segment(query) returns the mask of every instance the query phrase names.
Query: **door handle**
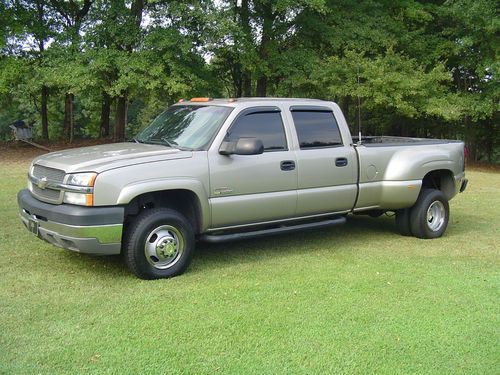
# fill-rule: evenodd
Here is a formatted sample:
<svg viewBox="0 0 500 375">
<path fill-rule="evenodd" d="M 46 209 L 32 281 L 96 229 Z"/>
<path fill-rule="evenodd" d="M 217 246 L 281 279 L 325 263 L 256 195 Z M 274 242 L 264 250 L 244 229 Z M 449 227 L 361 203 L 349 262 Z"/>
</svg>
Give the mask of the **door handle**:
<svg viewBox="0 0 500 375">
<path fill-rule="evenodd" d="M 281 161 L 280 166 L 281 170 L 286 171 L 294 170 L 295 168 L 295 162 L 290 160 L 285 160 L 287 161 Z"/>
<path fill-rule="evenodd" d="M 348 161 L 347 158 L 337 158 L 335 161 L 335 165 L 338 167 L 343 167 L 348 165 Z"/>
</svg>

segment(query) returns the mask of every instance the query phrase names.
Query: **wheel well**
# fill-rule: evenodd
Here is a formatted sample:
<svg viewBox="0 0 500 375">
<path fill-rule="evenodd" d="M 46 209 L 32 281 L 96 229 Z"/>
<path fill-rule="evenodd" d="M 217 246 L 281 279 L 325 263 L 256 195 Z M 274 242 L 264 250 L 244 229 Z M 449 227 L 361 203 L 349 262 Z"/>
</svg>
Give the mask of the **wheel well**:
<svg viewBox="0 0 500 375">
<path fill-rule="evenodd" d="M 141 212 L 144 210 L 148 209 L 161 207 L 173 209 L 185 216 L 193 226 L 193 229 L 196 234 L 200 233 L 201 227 L 201 206 L 198 198 L 195 193 L 189 190 L 181 189 L 176 189 L 174 190 L 156 191 L 143 194 L 136 197 L 129 202 L 125 208 L 125 212 L 126 222 L 131 220 Z"/>
<path fill-rule="evenodd" d="M 441 190 L 445 196 L 448 201 L 454 196 L 455 191 L 455 187 L 453 173 L 449 170 L 436 170 L 428 173 L 424 176 L 422 184 L 422 188 L 429 188 Z"/>
</svg>

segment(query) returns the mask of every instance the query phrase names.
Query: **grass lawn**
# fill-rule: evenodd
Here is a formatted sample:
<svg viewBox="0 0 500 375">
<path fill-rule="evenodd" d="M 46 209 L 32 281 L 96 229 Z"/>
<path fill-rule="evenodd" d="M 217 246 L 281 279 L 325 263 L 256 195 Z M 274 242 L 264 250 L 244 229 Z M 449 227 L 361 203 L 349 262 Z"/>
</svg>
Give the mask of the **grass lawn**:
<svg viewBox="0 0 500 375">
<path fill-rule="evenodd" d="M 12 161 L 0 156 L 0 342 L 0 373 L 10 374 L 29 373 L 57 374 L 92 373 L 141 374 L 189 373 L 264 374 L 291 373 L 457 373 L 498 374 L 500 367 L 500 232 L 500 173 L 468 171 L 469 189 L 451 201 L 451 219 L 445 237 L 435 240 L 420 240 L 397 235 L 393 218 L 352 217 L 344 227 L 222 245 L 200 245 L 191 266 L 185 275 L 169 280 L 141 281 L 129 273 L 118 257 L 89 257 L 61 250 L 32 237 L 20 224 L 17 214 L 16 192 L 25 186 L 28 160 Z"/>
</svg>

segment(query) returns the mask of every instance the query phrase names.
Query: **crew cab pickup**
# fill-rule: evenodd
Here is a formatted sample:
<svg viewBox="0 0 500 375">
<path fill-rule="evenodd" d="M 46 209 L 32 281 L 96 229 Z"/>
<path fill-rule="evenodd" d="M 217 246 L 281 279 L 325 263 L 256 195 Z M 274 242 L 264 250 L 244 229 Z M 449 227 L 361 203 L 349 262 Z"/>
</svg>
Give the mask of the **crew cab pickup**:
<svg viewBox="0 0 500 375">
<path fill-rule="evenodd" d="M 307 99 L 263 98 L 219 99 L 197 98 L 170 106 L 131 141 L 55 152 L 38 157 L 31 164 L 28 175 L 28 188 L 17 193 L 21 220 L 28 230 L 49 243 L 76 252 L 96 254 L 122 254 L 130 270 L 140 278 L 153 279 L 179 275 L 188 267 L 197 241 L 219 242 L 346 223 L 346 215 L 365 213 L 376 216 L 388 211 L 395 212 L 396 226 L 401 234 L 426 239 L 440 237 L 447 227 L 449 218 L 449 200 L 466 188 L 464 146 L 462 141 L 387 137 L 370 137 L 353 140 L 339 106 L 333 102 Z"/>
</svg>

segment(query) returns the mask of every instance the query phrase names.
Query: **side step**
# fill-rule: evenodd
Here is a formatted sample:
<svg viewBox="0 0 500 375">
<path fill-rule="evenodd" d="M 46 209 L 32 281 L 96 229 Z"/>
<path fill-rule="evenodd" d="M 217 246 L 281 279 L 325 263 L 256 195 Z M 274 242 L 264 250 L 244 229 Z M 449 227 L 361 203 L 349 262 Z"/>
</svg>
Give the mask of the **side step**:
<svg viewBox="0 0 500 375">
<path fill-rule="evenodd" d="M 342 216 L 332 219 L 330 219 L 317 222 L 305 223 L 294 225 L 284 226 L 276 228 L 262 229 L 248 232 L 214 235 L 205 234 L 199 238 L 203 241 L 213 243 L 219 243 L 267 236 L 273 235 L 277 235 L 299 230 L 305 230 L 321 228 L 339 225 L 346 223 L 346 218 Z"/>
</svg>

